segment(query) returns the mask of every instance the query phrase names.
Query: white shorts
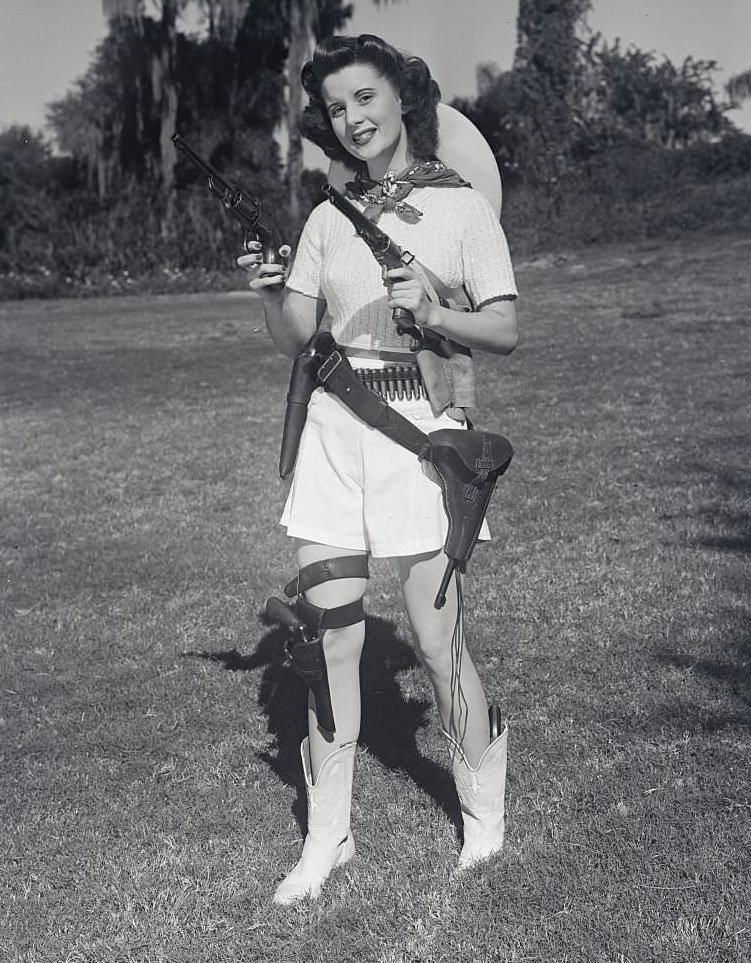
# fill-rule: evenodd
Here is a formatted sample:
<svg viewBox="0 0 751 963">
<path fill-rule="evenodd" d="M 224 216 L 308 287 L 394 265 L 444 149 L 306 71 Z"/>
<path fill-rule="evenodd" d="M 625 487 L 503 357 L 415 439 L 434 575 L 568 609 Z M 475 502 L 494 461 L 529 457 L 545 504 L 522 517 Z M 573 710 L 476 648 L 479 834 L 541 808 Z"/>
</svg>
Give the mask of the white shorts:
<svg viewBox="0 0 751 963">
<path fill-rule="evenodd" d="M 290 536 L 327 545 L 369 552 L 374 557 L 406 556 L 436 551 L 444 547 L 448 526 L 440 485 L 431 475 L 432 466 L 423 464 L 414 454 L 357 417 L 334 395 L 318 387 L 311 397 L 291 487 L 280 522 Z M 405 400 L 388 403 L 426 433 L 442 428 L 461 428 L 460 423 L 445 414 L 435 418 L 427 400 Z M 485 521 L 479 538 L 489 540 L 490 534 Z"/>
</svg>

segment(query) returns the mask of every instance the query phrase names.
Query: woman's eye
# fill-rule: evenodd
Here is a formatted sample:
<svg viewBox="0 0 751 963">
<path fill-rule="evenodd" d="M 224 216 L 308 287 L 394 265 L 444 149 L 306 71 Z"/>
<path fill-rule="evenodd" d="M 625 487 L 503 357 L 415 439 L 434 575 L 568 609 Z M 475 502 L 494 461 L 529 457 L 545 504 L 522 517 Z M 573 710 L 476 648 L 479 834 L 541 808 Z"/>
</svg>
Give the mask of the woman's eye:
<svg viewBox="0 0 751 963">
<path fill-rule="evenodd" d="M 329 110 L 330 115 L 332 118 L 338 116 L 342 113 L 343 108 L 339 105 L 334 105 Z"/>
<path fill-rule="evenodd" d="M 359 101 L 360 104 L 368 103 L 372 98 L 373 94 L 367 93 L 369 94 L 364 94 L 360 96 Z"/>
</svg>

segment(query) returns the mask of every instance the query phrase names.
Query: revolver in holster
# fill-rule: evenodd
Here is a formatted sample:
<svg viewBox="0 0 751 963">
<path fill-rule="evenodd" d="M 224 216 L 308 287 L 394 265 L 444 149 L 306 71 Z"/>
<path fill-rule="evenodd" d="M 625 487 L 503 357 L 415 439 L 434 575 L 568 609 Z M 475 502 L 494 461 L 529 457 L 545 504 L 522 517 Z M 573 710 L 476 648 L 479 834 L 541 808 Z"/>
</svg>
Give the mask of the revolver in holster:
<svg viewBox="0 0 751 963">
<path fill-rule="evenodd" d="M 331 733 L 336 732 L 326 663 L 323 647 L 323 632 L 313 635 L 305 621 L 300 617 L 292 606 L 276 596 L 267 600 L 265 613 L 268 620 L 281 625 L 290 631 L 285 644 L 287 662 L 295 672 L 306 684 L 312 692 L 315 702 L 318 724 L 324 730 Z"/>
</svg>

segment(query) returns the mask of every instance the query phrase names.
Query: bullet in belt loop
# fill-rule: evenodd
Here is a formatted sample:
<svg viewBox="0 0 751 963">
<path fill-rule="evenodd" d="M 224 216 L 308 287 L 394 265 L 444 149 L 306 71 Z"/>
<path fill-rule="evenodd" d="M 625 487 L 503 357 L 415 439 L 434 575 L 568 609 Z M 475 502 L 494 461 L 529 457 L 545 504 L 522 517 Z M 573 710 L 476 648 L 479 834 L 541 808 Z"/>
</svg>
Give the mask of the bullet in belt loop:
<svg viewBox="0 0 751 963">
<path fill-rule="evenodd" d="M 404 397 L 405 392 L 403 374 L 403 369 L 399 368 L 395 369 L 397 377 L 396 378 L 396 388 L 397 398 L 401 401 Z"/>
</svg>

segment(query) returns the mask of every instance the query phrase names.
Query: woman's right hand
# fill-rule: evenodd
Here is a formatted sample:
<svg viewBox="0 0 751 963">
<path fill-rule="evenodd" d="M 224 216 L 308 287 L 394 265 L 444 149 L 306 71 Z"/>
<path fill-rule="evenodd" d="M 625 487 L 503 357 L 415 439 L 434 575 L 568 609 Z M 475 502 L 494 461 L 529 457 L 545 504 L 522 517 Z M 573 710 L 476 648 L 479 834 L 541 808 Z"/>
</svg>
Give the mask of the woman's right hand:
<svg viewBox="0 0 751 963">
<path fill-rule="evenodd" d="M 279 262 L 269 263 L 263 263 L 262 259 L 260 242 L 252 241 L 247 244 L 250 252 L 237 258 L 237 265 L 244 269 L 249 277 L 249 288 L 267 301 L 271 301 L 281 299 L 286 278 L 287 260 L 284 246 L 281 250 Z"/>
</svg>

